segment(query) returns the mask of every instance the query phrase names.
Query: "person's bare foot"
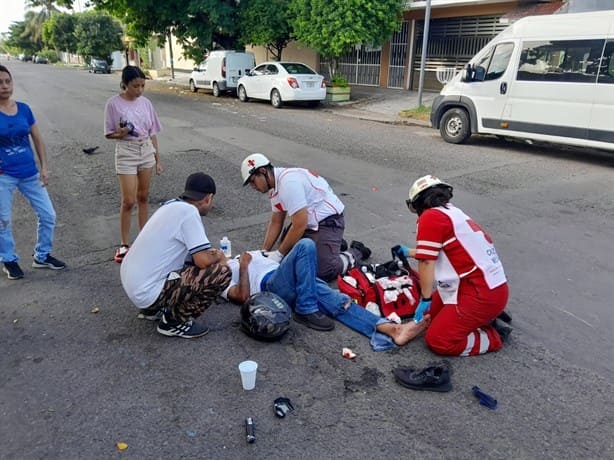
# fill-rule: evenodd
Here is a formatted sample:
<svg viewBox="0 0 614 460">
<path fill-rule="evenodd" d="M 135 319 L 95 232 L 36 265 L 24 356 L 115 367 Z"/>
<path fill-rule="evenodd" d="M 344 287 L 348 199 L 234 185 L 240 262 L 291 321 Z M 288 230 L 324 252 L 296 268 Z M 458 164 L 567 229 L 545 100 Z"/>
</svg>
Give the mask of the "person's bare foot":
<svg viewBox="0 0 614 460">
<path fill-rule="evenodd" d="M 412 320 L 404 324 L 384 323 L 377 326 L 378 331 L 391 337 L 397 346 L 401 346 L 405 345 L 427 328 L 430 323 L 431 319 L 430 315 L 424 315 L 423 320 L 417 323 Z"/>
</svg>

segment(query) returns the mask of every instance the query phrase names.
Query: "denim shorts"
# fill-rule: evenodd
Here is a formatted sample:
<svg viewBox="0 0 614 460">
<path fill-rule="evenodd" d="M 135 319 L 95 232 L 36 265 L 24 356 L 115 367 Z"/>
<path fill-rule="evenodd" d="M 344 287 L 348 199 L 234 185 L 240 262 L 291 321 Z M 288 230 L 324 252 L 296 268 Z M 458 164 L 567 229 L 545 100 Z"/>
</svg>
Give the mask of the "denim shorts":
<svg viewBox="0 0 614 460">
<path fill-rule="evenodd" d="M 115 151 L 115 166 L 117 174 L 130 175 L 135 175 L 141 171 L 155 167 L 155 149 L 150 137 L 142 140 L 126 141 L 117 141 Z"/>
</svg>

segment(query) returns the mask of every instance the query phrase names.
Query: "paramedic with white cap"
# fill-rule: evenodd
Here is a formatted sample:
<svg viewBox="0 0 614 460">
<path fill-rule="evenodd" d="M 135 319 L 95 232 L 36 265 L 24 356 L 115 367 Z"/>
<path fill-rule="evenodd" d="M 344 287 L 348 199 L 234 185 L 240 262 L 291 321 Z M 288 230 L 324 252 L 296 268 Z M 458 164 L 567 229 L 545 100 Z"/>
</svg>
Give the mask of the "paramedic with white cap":
<svg viewBox="0 0 614 460">
<path fill-rule="evenodd" d="M 243 185 L 248 185 L 262 193 L 268 193 L 272 209 L 271 216 L 263 243 L 263 249 L 279 262 L 302 237 L 311 238 L 316 244 L 318 261 L 317 277 L 329 282 L 371 255 L 371 251 L 358 241 L 353 241 L 347 249 L 341 250 L 345 226 L 344 215 L 344 205 L 334 192 L 326 180 L 311 170 L 300 168 L 286 168 L 274 167 L 266 156 L 260 153 L 253 153 L 245 158 L 241 166 Z M 290 225 L 284 235 L 282 232 L 286 215 L 290 216 Z M 271 251 L 281 233 L 282 238 L 277 251 Z"/>
</svg>

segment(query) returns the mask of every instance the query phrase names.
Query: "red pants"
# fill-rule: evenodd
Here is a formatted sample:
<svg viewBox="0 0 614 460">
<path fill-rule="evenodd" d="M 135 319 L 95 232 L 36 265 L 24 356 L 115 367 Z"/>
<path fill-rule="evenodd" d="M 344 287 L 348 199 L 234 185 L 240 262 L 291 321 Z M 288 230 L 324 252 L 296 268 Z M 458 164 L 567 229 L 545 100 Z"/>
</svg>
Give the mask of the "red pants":
<svg viewBox="0 0 614 460">
<path fill-rule="evenodd" d="M 490 324 L 504 309 L 507 303 L 509 293 L 507 283 L 491 290 L 480 280 L 465 279 L 461 281 L 458 294 L 458 305 L 444 305 L 438 293 L 434 291 L 430 311 L 432 321 L 425 334 L 425 340 L 428 347 L 436 354 L 458 356 L 471 356 L 499 350 L 502 346 L 501 338 L 494 328 Z"/>
</svg>

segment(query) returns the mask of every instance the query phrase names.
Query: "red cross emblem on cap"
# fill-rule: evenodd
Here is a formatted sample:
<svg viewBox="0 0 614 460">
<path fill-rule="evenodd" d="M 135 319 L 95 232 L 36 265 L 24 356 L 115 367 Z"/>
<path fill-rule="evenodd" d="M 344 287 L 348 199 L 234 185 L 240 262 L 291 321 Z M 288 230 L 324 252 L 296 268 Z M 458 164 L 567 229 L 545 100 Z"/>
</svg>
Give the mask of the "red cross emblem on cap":
<svg viewBox="0 0 614 460">
<path fill-rule="evenodd" d="M 247 162 L 250 167 L 254 167 L 255 165 L 255 161 L 253 159 L 249 159 Z"/>
</svg>

